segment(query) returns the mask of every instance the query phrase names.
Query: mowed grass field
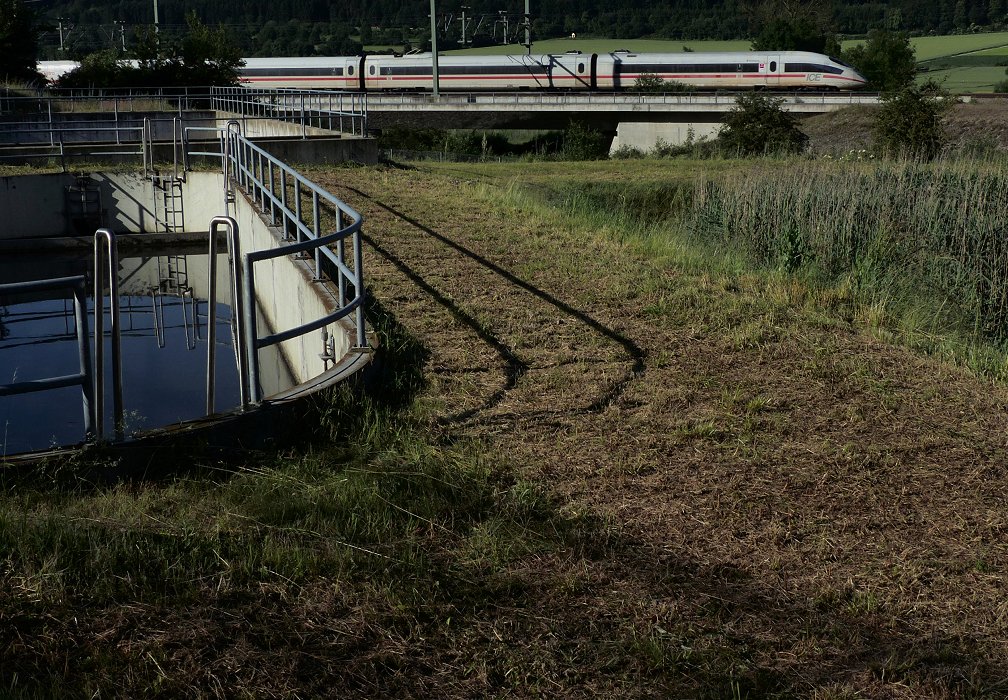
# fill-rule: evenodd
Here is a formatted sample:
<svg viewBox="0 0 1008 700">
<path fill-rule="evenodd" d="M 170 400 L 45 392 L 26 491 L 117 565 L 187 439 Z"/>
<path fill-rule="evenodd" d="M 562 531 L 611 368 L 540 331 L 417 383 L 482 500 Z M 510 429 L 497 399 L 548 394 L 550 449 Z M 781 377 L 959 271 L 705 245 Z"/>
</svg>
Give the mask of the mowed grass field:
<svg viewBox="0 0 1008 700">
<path fill-rule="evenodd" d="M 78 465 L 51 465 L 34 479 L 0 473 L 0 692 L 3 697 L 495 697 L 902 700 L 1005 697 L 1008 660 L 1008 547 L 1005 353 L 996 343 L 950 339 L 956 330 L 1004 335 L 1008 309 L 1004 277 L 1007 180 L 996 164 L 838 163 L 818 160 L 657 160 L 480 164 L 424 163 L 314 168 L 305 174 L 364 213 L 369 319 L 382 337 L 381 364 L 368 398 L 340 395 L 330 404 L 332 436 L 307 448 L 181 463 L 173 479 L 94 485 L 76 479 Z M 978 321 L 953 314 L 976 296 Z"/>
<path fill-rule="evenodd" d="M 921 81 L 933 79 L 943 83 L 948 90 L 958 93 L 990 92 L 996 84 L 1006 79 L 1005 68 L 1008 63 L 1008 32 L 911 38 L 918 60 L 927 70 L 921 73 Z M 533 47 L 534 53 L 560 53 L 577 50 L 587 53 L 604 53 L 622 49 L 640 52 L 676 53 L 688 50 L 700 52 L 733 51 L 750 50 L 750 41 L 701 41 L 579 38 L 559 38 L 536 41 Z M 485 47 L 449 52 L 454 54 L 493 55 L 524 53 L 526 49 L 519 45 Z M 845 48 L 857 44 L 859 40 L 843 41 Z"/>
</svg>

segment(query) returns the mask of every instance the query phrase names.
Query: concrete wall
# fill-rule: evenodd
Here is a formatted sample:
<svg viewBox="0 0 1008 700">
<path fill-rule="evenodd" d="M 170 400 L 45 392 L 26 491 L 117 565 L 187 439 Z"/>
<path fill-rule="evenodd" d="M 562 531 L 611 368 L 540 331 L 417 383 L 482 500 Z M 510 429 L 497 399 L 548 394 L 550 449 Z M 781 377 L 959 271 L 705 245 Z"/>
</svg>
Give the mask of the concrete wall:
<svg viewBox="0 0 1008 700">
<path fill-rule="evenodd" d="M 149 179 L 137 173 L 95 173 L 91 177 L 101 195 L 101 221 L 88 222 L 85 230 L 71 231 L 66 219 L 68 193 L 77 183 L 77 178 L 64 174 L 8 177 L 0 178 L 0 207 L 8 222 L 0 238 L 39 238 L 70 234 L 91 235 L 98 226 L 106 226 L 118 232 L 142 233 L 154 230 L 154 198 L 158 195 Z M 261 317 L 260 335 L 289 329 L 330 314 L 339 306 L 331 286 L 313 280 L 313 267 L 293 255 L 257 263 L 255 270 L 256 289 Z M 323 352 L 321 331 L 314 332 L 284 343 L 279 348 L 285 362 L 271 362 L 267 351 L 260 353 L 263 391 L 271 393 L 290 386 L 288 367 L 296 383 L 301 384 L 322 374 L 327 369 L 318 355 Z M 216 172 L 189 172 L 183 188 L 184 223 L 186 231 L 208 231 L 211 218 L 225 213 L 223 175 Z M 231 212 L 239 226 L 241 252 L 273 248 L 284 243 L 277 229 L 269 225 L 257 209 L 239 191 Z M 341 359 L 355 343 L 354 329 L 348 320 L 330 325 L 327 330 L 335 340 L 335 356 Z M 218 273 L 221 298 L 225 298 L 229 277 L 223 270 Z M 205 274 L 193 269 L 194 278 L 202 288 L 205 284 Z"/>
<path fill-rule="evenodd" d="M 302 260 L 286 256 L 256 264 L 255 271 L 260 336 L 286 330 L 328 314 L 337 308 L 337 299 L 327 286 L 314 281 L 311 268 Z M 265 349 L 260 352 L 261 385 L 267 395 L 291 386 L 291 380 L 298 385 L 323 373 L 321 331 L 315 331 L 300 338 L 282 343 L 278 354 Z M 107 173 L 93 176 L 101 183 L 103 195 L 116 208 L 109 207 L 112 227 L 118 230 L 149 231 L 153 226 L 152 204 L 155 193 L 150 181 L 134 173 Z M 220 172 L 189 172 L 183 187 L 184 228 L 188 231 L 208 231 L 213 217 L 227 214 L 224 203 L 224 179 Z M 239 248 L 242 253 L 276 247 L 283 243 L 278 230 L 270 226 L 254 205 L 249 203 L 239 190 L 231 212 L 239 226 Z M 331 324 L 328 331 L 335 339 L 337 357 L 343 357 L 355 341 L 352 328 L 347 324 Z M 225 298 L 231 276 L 219 268 L 218 281 L 220 298 Z"/>
<path fill-rule="evenodd" d="M 313 280 L 312 268 L 299 258 L 285 256 L 256 264 L 254 271 L 259 309 L 268 328 L 260 328 L 260 335 L 286 330 L 319 318 L 333 312 L 338 306 L 336 296 L 328 286 Z M 186 188 L 186 221 L 205 231 L 210 220 L 222 211 L 223 176 L 219 173 L 190 173 Z M 238 192 L 232 214 L 239 226 L 240 247 L 243 254 L 249 251 L 278 247 L 284 243 L 278 229 L 271 226 L 254 205 Z M 281 351 L 296 381 L 302 383 L 323 373 L 326 369 L 319 355 L 323 350 L 320 330 L 281 344 Z M 335 357 L 342 358 L 356 341 L 350 323 L 330 324 L 328 331 L 335 339 Z M 262 382 L 265 386 L 274 380 L 267 374 L 271 371 L 264 364 Z"/>
<path fill-rule="evenodd" d="M 645 152 L 652 150 L 660 140 L 669 145 L 682 145 L 688 143 L 691 138 L 695 141 L 716 138 L 723 124 L 701 122 L 691 123 L 621 122 L 617 128 L 617 134 L 613 141 L 610 152 L 614 152 L 623 147 L 632 148 Z"/>
<path fill-rule="evenodd" d="M 49 237 L 70 234 L 67 219 L 67 201 L 71 187 L 75 186 L 76 178 L 68 174 L 46 174 L 42 175 L 26 175 L 0 178 L 0 209 L 5 219 L 4 226 L 0 228 L 0 239 Z"/>
</svg>

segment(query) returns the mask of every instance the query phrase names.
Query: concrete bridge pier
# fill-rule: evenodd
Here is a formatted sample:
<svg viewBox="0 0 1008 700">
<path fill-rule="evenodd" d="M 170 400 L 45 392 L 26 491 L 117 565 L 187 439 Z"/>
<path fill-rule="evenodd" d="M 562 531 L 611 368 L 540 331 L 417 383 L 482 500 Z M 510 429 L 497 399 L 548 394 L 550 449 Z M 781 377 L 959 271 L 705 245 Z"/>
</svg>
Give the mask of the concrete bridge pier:
<svg viewBox="0 0 1008 700">
<path fill-rule="evenodd" d="M 715 138 L 723 125 L 718 121 L 663 122 L 622 121 L 617 124 L 616 134 L 610 149 L 610 154 L 622 148 L 631 148 L 646 152 L 653 150 L 660 141 L 668 145 L 677 146 L 693 142 Z"/>
</svg>

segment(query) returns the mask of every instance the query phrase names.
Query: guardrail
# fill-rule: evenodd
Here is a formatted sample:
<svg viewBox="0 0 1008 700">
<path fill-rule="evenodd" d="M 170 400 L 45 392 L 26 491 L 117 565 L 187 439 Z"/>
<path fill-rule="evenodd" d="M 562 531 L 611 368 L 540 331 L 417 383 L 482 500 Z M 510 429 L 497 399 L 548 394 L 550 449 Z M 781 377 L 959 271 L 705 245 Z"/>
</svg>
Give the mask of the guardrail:
<svg viewBox="0 0 1008 700">
<path fill-rule="evenodd" d="M 384 108 L 419 107 L 446 109 L 468 109 L 481 107 L 514 108 L 603 107 L 636 106 L 640 105 L 678 107 L 703 107 L 732 108 L 741 92 L 702 92 L 644 93 L 613 91 L 609 92 L 509 92 L 500 93 L 486 92 L 442 93 L 438 98 L 429 93 L 368 93 L 369 110 L 379 111 Z M 879 101 L 878 93 L 842 92 L 763 92 L 766 96 L 783 100 L 785 105 L 841 105 L 874 104 Z"/>
<path fill-rule="evenodd" d="M 299 124 L 302 130 L 302 137 L 306 137 L 309 128 L 317 128 L 364 136 L 367 130 L 367 110 L 369 95 L 363 93 L 340 91 L 286 89 L 268 89 L 241 87 L 219 87 L 212 90 L 212 105 L 214 109 L 232 113 L 242 120 L 253 119 L 272 119 Z"/>
<path fill-rule="evenodd" d="M 248 348 L 249 390 L 251 402 L 262 400 L 259 384 L 259 350 L 321 329 L 355 313 L 357 348 L 367 348 L 364 317 L 364 295 L 361 228 L 363 218 L 354 209 L 244 137 L 233 121 L 224 132 L 224 152 L 225 174 L 240 187 L 291 243 L 270 249 L 247 252 L 243 259 L 245 341 Z M 327 277 L 336 282 L 338 308 L 331 313 L 293 328 L 260 337 L 255 310 L 256 288 L 255 265 L 259 262 L 306 252 L 314 256 L 314 276 L 317 281 Z M 335 230 L 325 234 L 323 209 L 334 217 Z"/>
</svg>

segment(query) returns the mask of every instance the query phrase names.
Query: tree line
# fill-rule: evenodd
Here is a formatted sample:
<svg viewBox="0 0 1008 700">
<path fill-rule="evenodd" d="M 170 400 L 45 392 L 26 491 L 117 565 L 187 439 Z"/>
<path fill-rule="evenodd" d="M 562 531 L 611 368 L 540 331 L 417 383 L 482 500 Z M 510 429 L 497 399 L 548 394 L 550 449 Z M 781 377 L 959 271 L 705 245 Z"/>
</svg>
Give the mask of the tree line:
<svg viewBox="0 0 1008 700">
<path fill-rule="evenodd" d="M 190 0 L 185 3 L 160 3 L 159 20 L 163 33 L 186 32 L 186 13 L 191 12 L 209 26 L 223 26 L 244 55 L 326 55 L 351 53 L 368 44 L 415 44 L 429 38 L 428 3 L 402 0 L 351 0 L 337 3 L 326 0 Z M 604 0 L 536 0 L 531 5 L 534 37 L 547 38 L 577 34 L 619 38 L 718 39 L 747 39 L 760 33 L 768 15 L 785 16 L 780 4 L 753 0 L 628 0 L 617 4 Z M 1008 24 L 1008 0 L 897 0 L 891 3 L 874 0 L 798 0 L 788 3 L 839 35 L 863 35 L 874 29 L 940 34 L 1005 28 Z M 63 24 L 63 53 L 78 56 L 96 49 L 129 43 L 131 36 L 115 35 L 153 22 L 152 0 L 118 0 L 100 3 L 89 0 L 53 0 L 41 21 L 46 31 L 42 45 L 48 54 L 58 49 L 60 17 Z M 468 6 L 467 40 L 486 43 L 503 41 L 504 17 L 512 40 L 524 16 L 523 0 L 440 0 L 437 7 L 439 40 L 449 45 L 462 39 L 462 5 Z"/>
</svg>

